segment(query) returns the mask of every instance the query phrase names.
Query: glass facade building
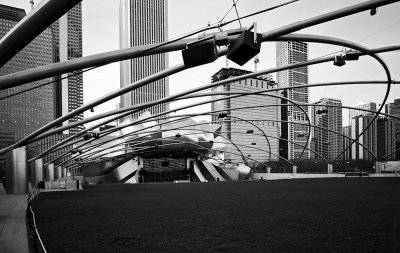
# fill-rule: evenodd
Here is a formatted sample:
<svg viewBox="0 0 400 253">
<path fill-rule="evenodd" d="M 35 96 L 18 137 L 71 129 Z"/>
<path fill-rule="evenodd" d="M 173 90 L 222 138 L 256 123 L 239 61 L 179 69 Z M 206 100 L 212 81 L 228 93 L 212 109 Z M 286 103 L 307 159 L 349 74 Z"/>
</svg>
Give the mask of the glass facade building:
<svg viewBox="0 0 400 253">
<path fill-rule="evenodd" d="M 120 49 L 162 42 L 167 41 L 168 37 L 168 4 L 167 0 L 120 0 Z M 168 54 L 159 54 L 135 58 L 130 60 L 122 61 L 120 67 L 120 86 L 124 87 L 155 73 L 157 73 L 168 68 Z M 123 108 L 151 101 L 156 101 L 169 95 L 169 82 L 168 78 L 163 78 L 121 96 L 121 100 L 120 107 Z M 161 104 L 148 109 L 153 115 L 168 110 L 167 104 Z M 133 115 L 136 119 L 142 112 Z"/>
<path fill-rule="evenodd" d="M 277 72 L 277 79 L 278 87 L 296 87 L 295 89 L 287 90 L 282 94 L 288 98 L 299 103 L 309 103 L 309 89 L 301 86 L 308 83 L 308 68 L 306 66 Z M 291 160 L 294 159 L 299 159 L 308 138 L 308 127 L 305 125 L 281 123 L 280 134 L 282 138 L 287 139 L 293 142 L 281 141 L 280 144 L 280 152 L 281 156 Z M 276 61 L 277 67 L 285 66 L 296 63 L 303 62 L 308 60 L 308 44 L 303 42 L 276 42 Z M 281 120 L 307 124 L 306 116 L 300 108 L 296 106 L 291 105 L 289 106 L 281 106 L 280 115 Z M 310 151 L 306 150 L 301 157 L 303 159 L 310 159 Z M 307 113 L 308 113 L 308 106 L 302 106 Z M 295 145 L 294 142 L 301 145 Z"/>
</svg>

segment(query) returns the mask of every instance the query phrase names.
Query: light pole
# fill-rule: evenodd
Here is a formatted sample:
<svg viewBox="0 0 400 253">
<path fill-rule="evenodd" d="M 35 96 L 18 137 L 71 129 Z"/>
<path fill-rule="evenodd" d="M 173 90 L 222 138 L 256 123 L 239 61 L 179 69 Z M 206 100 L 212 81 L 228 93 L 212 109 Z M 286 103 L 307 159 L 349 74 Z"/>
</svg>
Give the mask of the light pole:
<svg viewBox="0 0 400 253">
<path fill-rule="evenodd" d="M 330 153 L 330 143 L 329 141 L 327 142 L 322 143 L 326 145 L 328 150 L 327 155 L 328 164 L 327 173 L 330 174 L 333 172 L 333 167 L 331 162 Z"/>
</svg>

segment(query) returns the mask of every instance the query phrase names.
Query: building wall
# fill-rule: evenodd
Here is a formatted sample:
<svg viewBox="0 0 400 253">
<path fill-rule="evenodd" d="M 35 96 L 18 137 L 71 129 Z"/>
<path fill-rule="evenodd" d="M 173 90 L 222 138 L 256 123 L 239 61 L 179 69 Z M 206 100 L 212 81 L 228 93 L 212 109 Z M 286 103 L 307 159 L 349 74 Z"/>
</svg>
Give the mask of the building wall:
<svg viewBox="0 0 400 253">
<path fill-rule="evenodd" d="M 293 144 L 294 143 L 285 144 L 285 142 L 281 142 L 282 146 L 282 150 L 286 150 L 284 145 L 288 145 L 287 148 L 287 153 L 282 152 L 282 156 L 289 159 L 298 159 L 302 153 L 304 145 L 309 137 L 308 134 L 308 127 L 304 125 L 294 124 L 282 124 L 281 137 L 297 143 L 302 145 L 301 146 Z M 301 42 L 276 42 L 276 57 L 277 67 L 283 66 L 296 63 L 303 62 L 308 60 L 308 44 Z M 277 79 L 278 87 L 287 87 L 300 86 L 308 83 L 308 67 L 300 67 L 298 68 L 277 72 Z M 284 120 L 302 123 L 307 123 L 306 116 L 301 109 L 295 106 L 288 106 L 286 110 L 282 107 L 283 112 L 280 117 Z M 286 91 L 287 98 L 300 103 L 309 103 L 309 97 L 308 88 L 302 88 L 298 88 Z M 310 152 L 306 150 L 301 158 L 306 159 L 310 158 Z M 304 106 L 303 107 L 308 114 L 308 107 Z M 304 137 L 299 137 L 299 134 L 304 134 Z"/>
<path fill-rule="evenodd" d="M 168 0 L 120 0 L 120 49 L 162 42 L 168 40 Z M 168 68 L 168 54 L 158 54 L 141 57 L 121 62 L 120 79 L 121 87 L 124 87 L 153 74 L 157 73 Z M 122 108 L 157 100 L 165 97 L 169 95 L 169 78 L 163 78 L 121 96 L 121 106 Z M 162 104 L 148 109 L 153 115 L 168 110 L 168 105 Z M 141 114 L 137 113 L 132 116 L 137 117 Z"/>
<path fill-rule="evenodd" d="M 218 119 L 217 115 L 213 116 L 213 121 L 219 121 L 222 125 L 221 131 L 222 135 L 231 140 L 241 151 L 249 163 L 257 165 L 256 161 L 261 162 L 265 162 L 269 161 L 269 152 L 271 152 L 271 160 L 276 160 L 279 153 L 278 128 L 278 116 L 276 104 L 279 104 L 278 99 L 274 97 L 252 95 L 242 97 L 234 98 L 212 103 L 212 111 L 226 110 L 228 117 L 222 120 Z M 211 91 L 216 92 L 252 92 L 271 89 L 274 83 L 269 79 L 255 78 L 244 80 L 216 87 Z M 223 69 L 214 75 L 212 79 L 214 82 L 234 76 L 245 74 L 250 72 L 231 68 L 229 69 Z M 230 154 L 225 151 L 225 159 L 229 159 L 234 163 L 244 162 L 240 154 L 234 145 L 230 144 L 230 152 L 236 154 Z M 216 95 L 211 97 L 214 99 L 224 97 L 224 95 Z M 253 107 L 239 110 L 232 109 L 252 106 Z M 269 93 L 276 95 L 276 91 Z M 254 133 L 247 133 L 250 129 Z M 267 135 L 268 139 L 264 136 L 263 132 Z M 263 105 L 271 105 L 266 107 Z M 250 121 L 251 123 L 245 121 Z"/>
</svg>

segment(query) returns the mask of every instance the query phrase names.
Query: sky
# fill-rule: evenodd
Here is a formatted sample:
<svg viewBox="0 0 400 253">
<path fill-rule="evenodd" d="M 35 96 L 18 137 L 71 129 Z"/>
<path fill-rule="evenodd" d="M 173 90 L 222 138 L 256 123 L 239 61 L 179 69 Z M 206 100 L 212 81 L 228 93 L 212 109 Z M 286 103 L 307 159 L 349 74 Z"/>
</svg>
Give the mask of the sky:
<svg viewBox="0 0 400 253">
<path fill-rule="evenodd" d="M 298 33 L 330 36 L 349 40 L 370 48 L 399 45 L 400 41 L 400 2 L 379 8 L 376 15 L 371 16 L 368 11 L 298 31 Z M 119 48 L 119 1 L 115 0 L 109 1 L 83 0 L 83 56 L 115 50 Z M 232 6 L 232 0 L 204 0 L 200 1 L 186 0 L 168 0 L 168 28 L 169 38 L 172 39 L 206 26 L 209 22 L 214 23 L 220 20 Z M 358 0 L 338 0 L 332 1 L 310 0 L 301 0 L 287 6 L 240 21 L 244 27 L 250 26 L 253 22 L 257 22 L 258 30 L 261 33 L 328 12 L 366 1 Z M 309 84 L 313 83 L 354 80 L 385 80 L 386 76 L 380 64 L 370 57 L 361 57 L 359 61 L 349 62 L 344 66 L 338 67 L 329 62 L 309 67 Z M 386 92 L 386 85 L 374 85 L 310 88 L 310 103 L 324 97 L 329 97 L 341 99 L 344 105 L 350 106 L 362 101 L 371 101 L 380 104 Z M 88 72 L 84 74 L 84 104 L 120 88 L 119 87 L 119 63 L 113 63 Z M 183 71 L 170 77 L 170 95 L 179 92 L 210 83 L 211 76 L 227 64 L 223 56 L 213 63 Z M 276 0 L 238 0 L 237 5 L 239 15 L 243 16 L 288 1 Z M 258 70 L 276 67 L 275 42 L 263 43 L 259 56 L 260 62 L 257 67 Z M 392 73 L 392 79 L 400 80 L 400 51 L 379 55 L 384 59 Z M 336 52 L 341 51 L 343 47 L 309 43 L 309 59 L 315 58 Z M 94 113 L 86 112 L 85 117 L 114 109 L 119 100 L 115 99 L 96 108 Z M 0 3 L 30 10 L 29 0 L 0 0 Z M 182 63 L 181 52 L 176 52 L 169 55 L 169 67 Z M 400 85 L 393 85 L 388 102 L 400 97 Z M 229 62 L 229 67 L 237 67 L 254 71 L 254 61 L 250 61 L 242 67 Z M 224 21 L 236 18 L 236 13 L 233 9 L 226 17 Z M 224 29 L 238 28 L 240 23 L 236 22 Z M 343 126 L 347 124 L 346 113 L 345 109 Z M 200 110 L 209 110 L 211 106 L 204 106 Z M 36 0 L 36 5 L 41 1 Z M 175 107 L 183 104 L 176 104 Z"/>
</svg>

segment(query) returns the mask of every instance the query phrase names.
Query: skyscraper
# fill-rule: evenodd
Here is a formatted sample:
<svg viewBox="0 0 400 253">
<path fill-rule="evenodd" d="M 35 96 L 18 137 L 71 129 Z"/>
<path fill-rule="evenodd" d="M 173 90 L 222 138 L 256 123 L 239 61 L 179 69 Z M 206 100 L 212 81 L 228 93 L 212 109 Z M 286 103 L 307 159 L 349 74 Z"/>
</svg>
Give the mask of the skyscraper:
<svg viewBox="0 0 400 253">
<path fill-rule="evenodd" d="M 341 106 L 342 104 L 341 100 L 332 98 L 323 98 L 318 101 L 313 103 L 320 106 L 311 107 L 312 124 L 316 126 L 323 127 L 323 129 L 317 128 L 313 128 L 312 132 L 313 140 L 315 143 L 315 151 L 320 154 L 324 157 L 329 160 L 335 159 L 341 152 L 343 148 L 343 137 L 340 135 L 330 131 L 326 131 L 325 129 L 331 130 L 340 133 L 342 132 L 342 108 L 338 107 L 329 107 L 332 106 Z M 331 105 L 328 107 L 324 105 Z"/>
<path fill-rule="evenodd" d="M 167 0 L 156 0 L 152 1 L 148 0 L 144 1 L 140 0 L 120 0 L 120 49 L 167 41 L 168 37 L 168 15 Z M 121 62 L 120 69 L 120 86 L 124 87 L 136 81 L 163 70 L 168 67 L 168 54 L 158 54 L 141 57 Z M 169 85 L 168 78 L 164 78 L 151 83 L 121 96 L 121 108 L 152 101 L 158 100 L 169 95 Z M 165 104 L 152 107 L 149 111 L 154 114 L 166 111 L 169 107 Z M 139 114 L 134 115 L 136 118 Z"/>
<path fill-rule="evenodd" d="M 362 144 L 367 148 L 374 154 L 377 155 L 377 120 L 374 120 L 370 126 L 357 141 Z M 373 120 L 374 114 L 370 113 L 363 116 L 362 115 L 356 116 L 352 118 L 351 127 L 351 139 L 357 139 L 357 137 L 366 126 Z M 351 154 L 353 159 L 369 160 L 373 160 L 373 156 L 364 148 L 360 145 L 355 143 L 351 147 L 352 149 Z"/>
<path fill-rule="evenodd" d="M 48 85 L 8 98 L 4 97 L 53 81 L 51 77 L 46 79 L 37 81 L 20 86 L 0 91 L 0 136 L 8 136 L 7 139 L 12 140 L 16 142 L 40 127 L 53 120 L 55 116 L 54 106 L 55 107 L 54 95 L 55 91 L 53 85 Z M 51 31 L 47 29 L 41 34 L 0 69 L 0 75 L 4 75 L 52 63 Z M 26 15 L 25 10 L 4 5 L 0 5 L 0 37 L 4 36 Z M 5 142 L 1 141 L 0 145 Z"/>
<path fill-rule="evenodd" d="M 0 91 L 0 148 L 8 147 L 34 131 L 64 114 L 75 109 L 83 104 L 83 92 L 82 73 L 75 76 L 63 75 L 64 81 L 59 81 L 60 77 L 48 78 L 5 90 Z M 81 4 L 78 5 L 42 33 L 0 69 L 0 75 L 4 75 L 49 64 L 82 56 Z M 18 23 L 26 14 L 23 9 L 8 6 L 0 5 L 0 37 L 2 37 Z M 34 157 L 43 151 L 51 147 L 56 142 L 66 137 L 61 134 L 56 134 L 30 144 L 27 148 L 28 158 Z M 44 158 L 44 162 L 48 161 L 66 150 L 65 149 Z M 83 118 L 82 114 L 69 121 L 73 122 Z M 34 87 L 39 87 L 26 92 L 21 92 Z M 75 133 L 80 128 L 75 128 L 70 132 Z"/>
<path fill-rule="evenodd" d="M 287 90 L 283 93 L 286 97 L 296 102 L 303 103 L 309 103 L 309 99 L 308 88 L 300 87 L 303 85 L 308 83 L 308 69 L 307 66 L 278 72 L 277 75 L 277 79 L 278 87 L 296 87 L 295 89 Z M 302 152 L 308 138 L 308 127 L 304 125 L 282 123 L 280 131 L 281 137 L 302 145 L 303 146 L 295 145 L 294 143 L 282 141 L 280 142 L 281 156 L 290 159 L 298 159 Z M 308 59 L 308 44 L 301 42 L 276 42 L 276 61 L 277 67 L 285 66 L 291 64 L 307 61 Z M 288 104 L 291 106 L 282 106 L 280 112 L 280 118 L 284 121 L 290 121 L 296 123 L 307 123 L 306 116 L 300 108 Z M 310 158 L 310 152 L 306 150 L 301 158 L 305 159 Z M 308 107 L 303 106 L 304 110 L 308 113 Z"/>
<path fill-rule="evenodd" d="M 394 99 L 394 101 L 393 103 L 389 103 L 385 105 L 385 113 L 398 117 L 400 117 L 400 99 Z M 395 120 L 395 150 L 399 150 L 395 152 L 395 159 L 400 159 L 400 122 L 399 120 Z"/>
<path fill-rule="evenodd" d="M 243 162 L 243 158 L 239 152 L 234 146 L 235 144 L 241 150 L 249 163 L 253 163 L 257 166 L 257 161 L 262 162 L 267 162 L 271 157 L 271 160 L 277 160 L 278 150 L 278 108 L 274 106 L 262 107 L 264 105 L 273 105 L 278 103 L 278 99 L 274 97 L 255 95 L 247 96 L 212 102 L 212 111 L 217 112 L 212 118 L 213 122 L 220 121 L 222 125 L 221 134 L 233 142 L 234 144 L 229 144 L 231 151 L 225 153 L 225 158 L 234 163 Z M 275 84 L 270 77 L 261 76 L 256 78 L 252 78 L 223 85 L 213 88 L 211 92 L 253 92 L 271 89 Z M 249 71 L 232 68 L 223 68 L 212 76 L 212 82 L 214 82 L 249 73 Z M 221 110 L 227 113 L 227 121 L 218 117 Z M 225 95 L 216 95 L 211 97 L 213 99 L 225 97 Z M 254 108 L 237 109 L 241 107 L 248 107 L 253 106 Z M 276 95 L 276 92 L 269 93 Z M 272 153 L 270 157 L 269 152 Z M 268 137 L 267 139 L 264 134 Z"/>
<path fill-rule="evenodd" d="M 51 26 L 51 30 L 53 37 L 54 49 L 54 62 L 64 61 L 82 57 L 83 46 L 82 43 L 82 10 L 81 3 L 79 3 L 66 14 L 64 15 Z M 58 102 L 57 113 L 56 117 L 62 116 L 82 106 L 83 104 L 83 77 L 81 71 L 75 71 L 57 77 L 56 94 Z M 80 114 L 62 124 L 66 125 L 83 119 L 83 114 Z M 74 134 L 84 128 L 81 126 L 69 130 L 64 133 Z"/>
<path fill-rule="evenodd" d="M 390 160 L 394 160 L 395 158 L 395 154 L 388 156 L 390 154 L 394 152 L 396 143 L 395 142 L 395 121 L 392 119 L 384 117 L 380 117 L 378 118 L 377 127 L 377 155 L 378 159 Z"/>
<path fill-rule="evenodd" d="M 355 139 L 367 125 L 371 120 L 374 115 L 370 112 L 358 110 L 349 110 L 349 120 L 351 127 L 351 138 Z M 376 155 L 377 147 L 377 121 L 374 121 L 370 127 L 358 140 L 362 144 L 366 146 L 369 149 Z M 357 159 L 372 160 L 372 157 L 369 152 L 365 150 L 362 146 L 354 143 L 351 147 L 351 159 Z M 376 103 L 367 101 L 362 101 L 352 106 L 352 107 L 357 108 L 374 111 L 376 111 Z"/>
<path fill-rule="evenodd" d="M 54 84 L 43 85 L 54 80 L 51 78 L 47 78 L 42 80 L 37 81 L 12 88 L 0 91 L 0 149 L 6 147 L 15 143 L 34 131 L 55 119 L 56 114 L 56 100 L 55 96 L 56 90 Z M 52 63 L 52 37 L 50 29 L 46 29 L 34 40 L 16 55 L 0 69 L 0 75 L 5 75 L 24 70 Z M 4 36 L 26 15 L 25 10 L 9 6 L 0 5 L 0 38 Z M 44 150 L 56 136 L 52 136 L 31 144 L 27 148 L 28 159 Z M 5 156 L 0 156 L 0 170 L 5 169 Z M 23 91 L 33 88 L 34 89 L 24 92 Z"/>
</svg>

